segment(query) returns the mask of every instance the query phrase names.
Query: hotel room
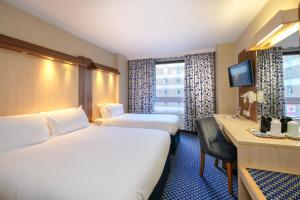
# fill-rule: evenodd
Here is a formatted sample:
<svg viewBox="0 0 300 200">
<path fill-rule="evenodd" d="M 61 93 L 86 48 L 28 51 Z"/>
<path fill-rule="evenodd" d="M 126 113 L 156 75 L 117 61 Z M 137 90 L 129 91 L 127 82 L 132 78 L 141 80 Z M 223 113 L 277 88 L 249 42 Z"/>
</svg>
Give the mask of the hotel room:
<svg viewBox="0 0 300 200">
<path fill-rule="evenodd" d="M 115 200 L 232 199 L 249 200 L 300 200 L 300 0 L 164 0 L 109 0 L 64 0 L 0 0 L 0 200 L 88 200 L 92 199 Z"/>
</svg>

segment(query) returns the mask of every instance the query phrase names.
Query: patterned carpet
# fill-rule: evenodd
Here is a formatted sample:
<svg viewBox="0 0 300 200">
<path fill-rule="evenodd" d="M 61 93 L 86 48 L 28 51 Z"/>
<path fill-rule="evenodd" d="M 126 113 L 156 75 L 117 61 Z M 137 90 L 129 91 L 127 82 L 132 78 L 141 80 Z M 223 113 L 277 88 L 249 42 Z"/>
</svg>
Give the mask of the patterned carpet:
<svg viewBox="0 0 300 200">
<path fill-rule="evenodd" d="M 262 191 L 266 198 L 266 199 L 289 200 L 299 200 L 300 198 L 300 176 L 284 173 L 268 171 L 264 170 L 252 169 L 248 169 L 248 171 L 258 186 Z"/>
<path fill-rule="evenodd" d="M 212 199 L 214 200 L 237 199 L 237 177 L 233 175 L 233 184 L 234 196 L 229 195 L 227 189 L 227 178 L 226 171 L 220 168 L 216 168 L 214 165 L 214 158 L 206 155 L 206 160 L 204 173 L 204 177 L 202 179 L 199 175 L 199 142 L 197 136 L 192 134 L 182 132 L 180 138 L 181 140 L 176 153 L 171 159 L 171 171 L 169 175 L 167 184 L 163 193 L 162 200 L 193 200 L 206 199 L 204 200 Z"/>
</svg>

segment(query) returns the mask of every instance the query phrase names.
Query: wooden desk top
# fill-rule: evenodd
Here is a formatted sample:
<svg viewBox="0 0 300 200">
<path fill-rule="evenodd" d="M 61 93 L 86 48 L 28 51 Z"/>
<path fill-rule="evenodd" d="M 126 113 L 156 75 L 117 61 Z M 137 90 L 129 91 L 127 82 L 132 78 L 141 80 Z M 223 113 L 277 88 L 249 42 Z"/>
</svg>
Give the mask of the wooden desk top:
<svg viewBox="0 0 300 200">
<path fill-rule="evenodd" d="M 293 140 L 287 139 L 283 139 L 263 138 L 255 136 L 246 130 L 252 128 L 254 128 L 259 129 L 259 125 L 256 123 L 252 121 L 245 119 L 239 119 L 235 118 L 234 119 L 232 115 L 216 114 L 215 113 L 214 117 L 225 133 L 234 144 L 237 148 L 238 144 L 241 144 L 257 145 L 268 146 L 272 146 L 277 147 L 281 146 L 285 148 L 299 149 L 300 151 L 300 141 Z"/>
</svg>

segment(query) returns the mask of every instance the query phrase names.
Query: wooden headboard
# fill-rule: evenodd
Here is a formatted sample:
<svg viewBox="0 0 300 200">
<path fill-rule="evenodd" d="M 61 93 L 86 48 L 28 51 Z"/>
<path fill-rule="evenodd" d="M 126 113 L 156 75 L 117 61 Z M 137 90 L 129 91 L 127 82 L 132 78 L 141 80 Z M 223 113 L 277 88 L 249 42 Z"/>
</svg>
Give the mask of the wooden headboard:
<svg viewBox="0 0 300 200">
<path fill-rule="evenodd" d="M 12 115 L 38 112 L 58 109 L 76 106 L 78 106 L 78 86 L 79 67 L 77 66 L 49 60 L 4 49 L 0 49 L 0 116 Z"/>
</svg>

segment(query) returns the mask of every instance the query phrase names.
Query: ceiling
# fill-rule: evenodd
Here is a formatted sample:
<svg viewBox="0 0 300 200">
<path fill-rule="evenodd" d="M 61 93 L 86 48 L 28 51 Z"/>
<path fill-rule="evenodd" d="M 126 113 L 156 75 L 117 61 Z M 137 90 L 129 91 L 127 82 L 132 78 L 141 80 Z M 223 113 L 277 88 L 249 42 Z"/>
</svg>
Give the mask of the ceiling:
<svg viewBox="0 0 300 200">
<path fill-rule="evenodd" d="M 129 59 L 138 58 L 171 56 L 177 54 L 194 50 L 214 48 L 216 44 L 231 42 L 235 42 L 265 4 L 268 0 L 155 0 L 37 0 L 5 0 L 6 2 L 24 10 L 57 26 L 81 38 L 97 45 L 113 53 L 118 53 L 124 55 Z"/>
</svg>

